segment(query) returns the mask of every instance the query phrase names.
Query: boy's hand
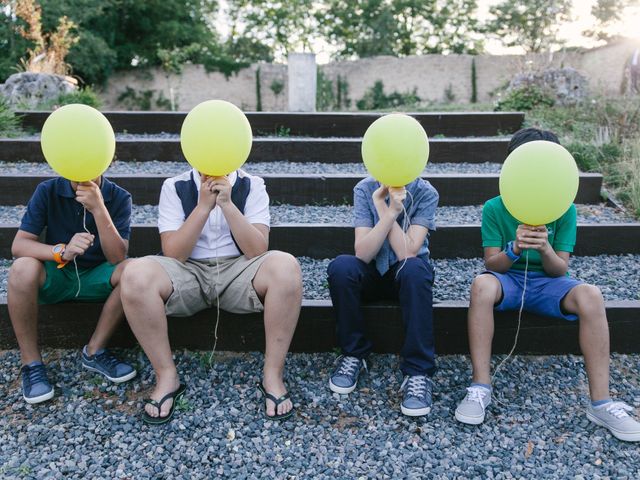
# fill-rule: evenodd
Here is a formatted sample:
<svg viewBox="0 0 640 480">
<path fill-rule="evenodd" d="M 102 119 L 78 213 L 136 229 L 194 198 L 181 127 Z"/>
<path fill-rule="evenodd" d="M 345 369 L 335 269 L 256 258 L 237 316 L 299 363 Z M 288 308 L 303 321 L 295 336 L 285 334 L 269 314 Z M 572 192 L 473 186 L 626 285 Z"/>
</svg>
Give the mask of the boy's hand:
<svg viewBox="0 0 640 480">
<path fill-rule="evenodd" d="M 213 185 L 214 179 L 205 175 L 201 175 L 201 185 L 198 204 L 203 206 L 207 208 L 209 212 L 215 208 L 218 195 L 217 191 L 214 190 Z"/>
<path fill-rule="evenodd" d="M 83 255 L 89 247 L 93 245 L 94 239 L 94 235 L 84 232 L 75 234 L 72 238 L 67 244 L 64 253 L 61 258 L 66 261 L 72 261 L 75 257 Z"/>
<path fill-rule="evenodd" d="M 231 204 L 231 192 L 232 188 L 230 183 L 226 177 L 218 177 L 213 180 L 213 190 L 217 192 L 217 204 L 222 208 L 224 208 L 230 204 Z"/>
<path fill-rule="evenodd" d="M 548 233 L 545 225 L 536 227 L 520 224 L 516 232 L 516 242 L 514 242 L 514 251 L 518 256 L 525 249 L 532 249 L 541 252 L 541 253 L 551 247 L 548 241 Z"/>
<path fill-rule="evenodd" d="M 405 187 L 389 187 L 390 204 L 389 206 L 392 211 L 398 216 L 403 210 L 403 203 L 406 197 L 406 191 Z"/>
<path fill-rule="evenodd" d="M 388 194 L 389 194 L 389 190 L 387 186 L 382 185 L 377 189 L 376 189 L 372 195 L 373 202 L 375 207 L 380 211 L 382 209 L 386 209 L 387 205 L 386 206 L 385 200 Z"/>
<path fill-rule="evenodd" d="M 84 206 L 89 212 L 93 213 L 98 209 L 104 206 L 104 203 L 100 188 L 94 181 L 86 181 L 78 184 L 76 191 L 76 200 Z"/>
</svg>

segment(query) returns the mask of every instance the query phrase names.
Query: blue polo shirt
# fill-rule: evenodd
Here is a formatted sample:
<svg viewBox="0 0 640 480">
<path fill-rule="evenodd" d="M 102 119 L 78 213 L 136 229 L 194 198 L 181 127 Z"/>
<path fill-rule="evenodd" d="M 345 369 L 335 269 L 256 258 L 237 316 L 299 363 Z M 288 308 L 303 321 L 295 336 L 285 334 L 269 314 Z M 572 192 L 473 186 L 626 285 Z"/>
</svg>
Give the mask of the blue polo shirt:
<svg viewBox="0 0 640 480">
<path fill-rule="evenodd" d="M 420 225 L 431 231 L 436 230 L 435 215 L 439 199 L 439 195 L 436 190 L 428 181 L 418 178 L 406 186 L 407 196 L 404 203 L 411 225 Z M 378 223 L 379 219 L 372 197 L 376 189 L 380 187 L 380 183 L 371 177 L 367 177 L 358 183 L 354 188 L 354 227 L 365 227 L 372 228 Z M 380 274 L 384 275 L 398 260 L 387 238 L 375 258 L 375 265 Z M 421 257 L 429 257 L 429 239 L 427 234 L 417 256 Z M 397 219 L 398 224 L 402 226 L 404 215 L 404 211 Z"/>
<path fill-rule="evenodd" d="M 68 243 L 75 234 L 84 232 L 83 221 L 84 206 L 75 199 L 75 193 L 69 180 L 58 177 L 43 182 L 38 185 L 28 204 L 20 226 L 20 230 L 39 236 L 46 227 L 45 243 L 51 245 L 62 243 Z M 101 191 L 105 205 L 117 230 L 123 239 L 129 240 L 131 230 L 130 226 L 131 210 L 131 196 L 128 192 L 102 176 Z M 92 214 L 87 210 L 86 215 L 86 227 L 95 237 L 94 243 L 82 256 L 78 256 L 76 261 L 79 267 L 86 268 L 94 267 L 106 261 L 101 245 L 96 224 Z"/>
</svg>

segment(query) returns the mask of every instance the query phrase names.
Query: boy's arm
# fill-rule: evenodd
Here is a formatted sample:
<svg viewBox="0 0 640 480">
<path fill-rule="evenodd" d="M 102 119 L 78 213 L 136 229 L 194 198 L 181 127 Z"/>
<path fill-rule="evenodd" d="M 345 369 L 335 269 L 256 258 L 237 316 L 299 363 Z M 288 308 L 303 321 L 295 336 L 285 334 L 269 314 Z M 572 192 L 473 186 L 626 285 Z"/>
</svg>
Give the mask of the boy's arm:
<svg viewBox="0 0 640 480">
<path fill-rule="evenodd" d="M 123 239 L 115 226 L 111 217 L 104 203 L 100 188 L 94 181 L 79 183 L 76 192 L 76 200 L 82 204 L 93 216 L 97 227 L 100 240 L 101 247 L 107 261 L 112 264 L 116 264 L 125 260 L 128 249 L 128 240 Z"/>
<path fill-rule="evenodd" d="M 268 248 L 269 232 L 269 227 L 263 224 L 251 223 L 248 220 L 233 203 L 231 200 L 231 185 L 226 178 L 221 177 L 213 180 L 213 189 L 217 194 L 217 203 L 220 207 L 230 228 L 232 234 L 243 254 L 248 258 L 253 258 L 266 252 Z"/>
<path fill-rule="evenodd" d="M 406 233 L 399 224 L 395 222 L 389 235 L 389 239 L 390 245 L 396 256 L 399 261 L 416 256 L 419 252 L 424 243 L 425 238 L 429 231 L 429 226 L 435 224 L 435 211 L 439 198 L 435 190 L 433 194 L 421 196 L 412 223 L 414 220 L 418 223 L 411 224 Z M 406 194 L 406 190 L 403 186 L 402 188 L 390 188 L 390 203 L 400 201 L 400 207 L 402 210 L 402 203 Z"/>
<path fill-rule="evenodd" d="M 208 219 L 211 212 L 216 205 L 217 193 L 213 191 L 213 179 L 208 178 L 201 183 L 201 185 L 198 204 L 181 226 L 177 230 L 165 231 L 160 234 L 163 254 L 169 257 L 174 258 L 184 263 L 189 257 Z M 163 201 L 162 194 L 161 193 L 160 214 L 162 217 Z"/>
<path fill-rule="evenodd" d="M 43 261 L 53 261 L 54 258 L 52 250 L 53 246 L 42 243 L 38 240 L 39 236 L 19 229 L 13 242 L 11 251 L 13 256 L 17 258 L 24 257 L 31 257 Z M 76 256 L 83 255 L 93 242 L 94 236 L 85 232 L 76 234 L 72 238 L 67 244 L 62 259 L 66 261 L 72 261 Z"/>
<path fill-rule="evenodd" d="M 387 238 L 399 215 L 402 210 L 402 200 L 400 200 L 400 207 L 398 210 L 398 201 L 392 202 L 389 207 L 385 204 L 385 198 L 389 190 L 386 186 L 380 186 L 373 194 L 373 199 L 374 205 L 378 213 L 379 220 L 372 228 L 368 227 L 355 227 L 355 242 L 354 247 L 356 257 L 367 263 L 371 262 L 379 252 L 384 242 Z"/>
</svg>

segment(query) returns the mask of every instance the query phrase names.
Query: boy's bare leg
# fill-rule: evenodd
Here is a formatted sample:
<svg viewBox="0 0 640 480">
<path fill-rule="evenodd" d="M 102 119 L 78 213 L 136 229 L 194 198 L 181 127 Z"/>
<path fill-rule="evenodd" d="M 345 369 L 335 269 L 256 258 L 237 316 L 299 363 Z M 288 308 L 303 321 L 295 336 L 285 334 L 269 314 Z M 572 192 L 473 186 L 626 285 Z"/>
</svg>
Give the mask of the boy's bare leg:
<svg viewBox="0 0 640 480">
<path fill-rule="evenodd" d="M 582 284 L 573 288 L 564 298 L 562 306 L 565 311 L 578 315 L 579 319 L 579 340 L 584 359 L 589 383 L 590 395 L 592 401 L 604 400 L 609 398 L 609 371 L 610 355 L 609 332 L 603 297 L 599 289 L 592 285 Z"/>
<path fill-rule="evenodd" d="M 42 361 L 38 345 L 38 292 L 45 280 L 45 272 L 43 263 L 35 258 L 22 257 L 15 260 L 9 272 L 8 287 L 8 310 L 20 350 L 22 363 L 26 365 L 35 361 Z"/>
<path fill-rule="evenodd" d="M 151 259 L 142 258 L 131 261 L 128 265 L 122 276 L 120 284 L 121 288 L 120 293 L 125 314 L 132 330 L 154 369 L 156 376 L 156 386 L 150 397 L 155 400 L 159 400 L 167 394 L 176 390 L 179 386 L 180 382 L 174 362 L 168 336 L 167 319 L 165 313 L 165 303 L 173 291 L 172 283 L 165 271 L 159 263 Z M 167 416 L 173 401 L 168 400 L 162 406 L 160 416 Z M 146 404 L 145 409 L 149 415 L 154 417 L 158 416 L 158 410 Z"/>
<path fill-rule="evenodd" d="M 266 391 L 278 398 L 287 392 L 283 379 L 285 360 L 297 323 L 300 311 L 302 295 L 302 279 L 300 267 L 296 259 L 289 254 L 282 252 L 273 252 L 265 260 L 254 277 L 253 284 L 257 294 L 262 299 L 264 306 L 264 317 L 266 341 L 263 384 Z M 292 402 L 288 400 L 278 406 L 277 415 L 285 414 L 293 408 Z M 276 414 L 273 402 L 267 400 L 266 405 L 268 415 L 272 416 Z"/>
<path fill-rule="evenodd" d="M 124 313 L 120 293 L 120 280 L 125 267 L 132 260 L 126 260 L 118 264 L 111 277 L 111 283 L 114 288 L 105 302 L 102 310 L 95 330 L 87 346 L 88 355 L 94 355 L 96 351 L 106 347 L 107 343 L 124 317 Z"/>
<path fill-rule="evenodd" d="M 471 299 L 468 314 L 468 333 L 473 373 L 472 382 L 490 385 L 491 381 L 490 364 L 492 343 L 494 332 L 494 305 L 499 301 L 502 294 L 501 284 L 496 277 L 490 274 L 481 274 L 474 279 L 471 289 Z"/>
</svg>

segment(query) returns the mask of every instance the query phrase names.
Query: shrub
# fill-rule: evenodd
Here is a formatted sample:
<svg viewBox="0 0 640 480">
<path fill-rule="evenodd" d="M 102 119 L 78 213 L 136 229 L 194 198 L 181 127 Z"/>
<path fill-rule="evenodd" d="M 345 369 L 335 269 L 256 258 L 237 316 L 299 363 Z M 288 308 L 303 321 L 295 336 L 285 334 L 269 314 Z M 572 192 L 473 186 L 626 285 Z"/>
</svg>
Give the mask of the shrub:
<svg viewBox="0 0 640 480">
<path fill-rule="evenodd" d="M 95 92 L 90 87 L 86 87 L 76 91 L 59 95 L 56 99 L 40 103 L 36 106 L 35 110 L 52 110 L 57 107 L 69 104 L 74 104 L 76 103 L 83 104 L 99 109 L 101 106 L 101 101 Z"/>
<path fill-rule="evenodd" d="M 384 86 L 382 80 L 377 80 L 371 88 L 367 90 L 362 98 L 355 103 L 359 110 L 372 110 L 387 109 L 402 106 L 408 106 L 418 104 L 421 100 L 417 94 L 417 88 L 412 89 L 414 91 L 402 93 L 395 91 L 387 95 L 384 91 Z"/>
<path fill-rule="evenodd" d="M 9 106 L 4 97 L 0 96 L 0 137 L 12 137 L 19 136 L 22 132 L 20 119 L 16 117 L 13 111 Z"/>
<path fill-rule="evenodd" d="M 527 111 L 539 106 L 553 106 L 555 102 L 554 96 L 546 90 L 534 85 L 526 85 L 509 91 L 504 99 L 499 101 L 495 108 L 496 111 Z"/>
</svg>

